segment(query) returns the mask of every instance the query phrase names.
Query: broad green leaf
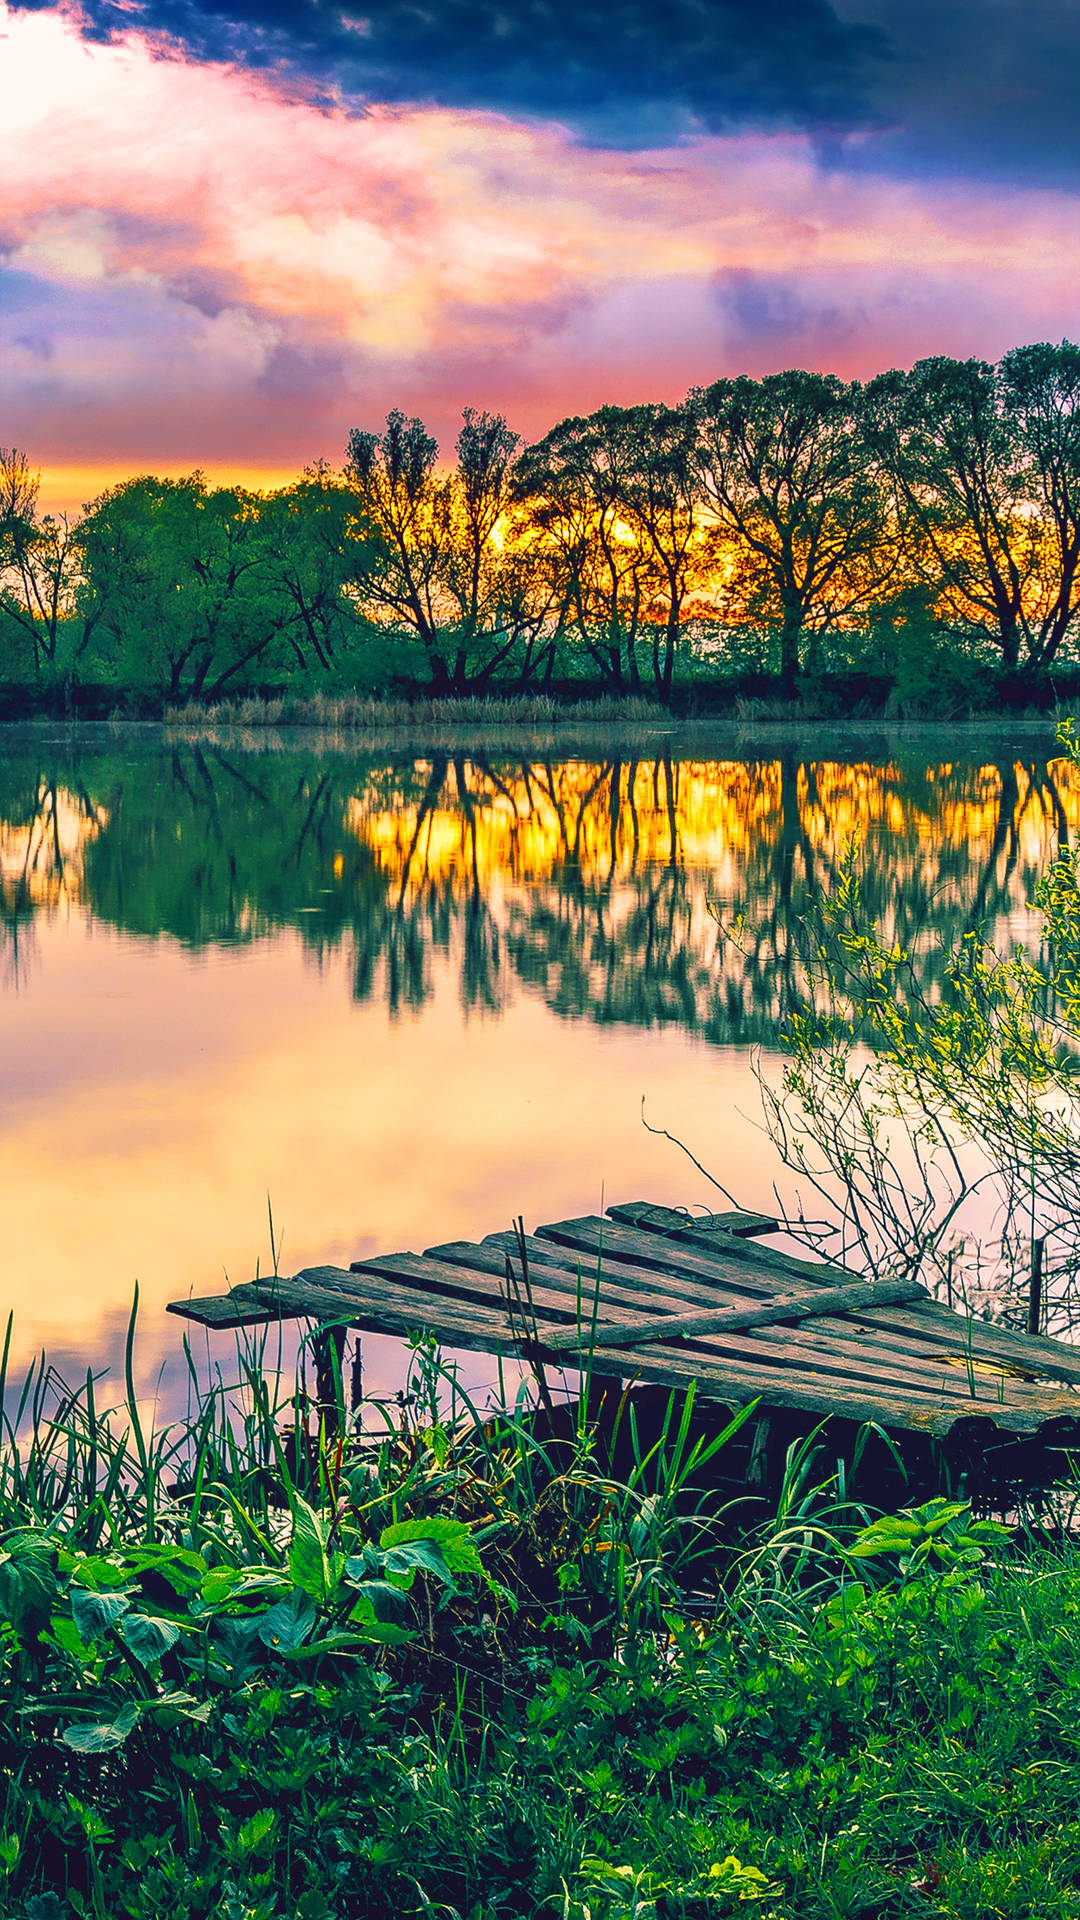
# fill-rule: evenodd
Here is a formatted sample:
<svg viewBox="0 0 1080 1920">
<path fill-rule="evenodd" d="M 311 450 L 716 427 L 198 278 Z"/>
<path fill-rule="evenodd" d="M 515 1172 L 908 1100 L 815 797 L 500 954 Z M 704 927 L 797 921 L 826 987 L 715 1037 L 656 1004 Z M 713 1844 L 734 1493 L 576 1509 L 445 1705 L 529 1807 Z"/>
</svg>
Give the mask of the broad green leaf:
<svg viewBox="0 0 1080 1920">
<path fill-rule="evenodd" d="M 122 1593 L 100 1592 L 74 1585 L 69 1589 L 73 1620 L 80 1637 L 88 1645 L 116 1625 L 131 1606 L 129 1595 Z"/>
<path fill-rule="evenodd" d="M 95 1723 L 87 1725 L 75 1725 L 64 1730 L 59 1737 L 65 1744 L 77 1752 L 88 1754 L 98 1754 L 107 1752 L 123 1745 L 137 1724 L 141 1711 L 138 1705 L 132 1704 L 127 1707 L 110 1723 Z"/>
<path fill-rule="evenodd" d="M 72 1556 L 64 1555 L 61 1564 L 71 1572 L 73 1581 L 84 1587 L 99 1591 L 124 1587 L 130 1584 L 130 1572 L 114 1558 L 104 1555 L 84 1555 Z"/>
<path fill-rule="evenodd" d="M 27 1528 L 7 1535 L 0 1553 L 0 1618 L 8 1621 L 22 1639 L 33 1637 L 48 1622 L 57 1594 L 57 1546 L 49 1536 Z"/>
<path fill-rule="evenodd" d="M 475 1541 L 467 1524 L 459 1519 L 435 1516 L 396 1523 L 385 1528 L 380 1537 L 380 1546 L 385 1550 L 413 1541 L 424 1540 L 434 1542 L 440 1550 L 446 1565 L 452 1573 L 482 1574 L 481 1560 Z"/>
<path fill-rule="evenodd" d="M 207 1564 L 203 1556 L 191 1550 L 175 1546 L 146 1546 L 129 1556 L 128 1564 L 132 1573 L 153 1572 L 161 1575 L 180 1597 L 187 1597 L 199 1590 L 207 1572 Z"/>
<path fill-rule="evenodd" d="M 307 1640 L 317 1620 L 317 1610 L 309 1594 L 295 1587 L 289 1597 L 269 1609 L 259 1622 L 259 1636 L 265 1645 L 273 1650 L 283 1652 L 293 1651 Z"/>
<path fill-rule="evenodd" d="M 209 1605 L 217 1605 L 228 1599 L 244 1577 L 239 1570 L 232 1568 L 213 1568 L 203 1578 L 200 1585 L 200 1597 Z"/>
<path fill-rule="evenodd" d="M 294 1584 L 319 1604 L 326 1598 L 330 1584 L 330 1571 L 327 1563 L 326 1546 L 329 1528 L 320 1516 L 299 1496 L 295 1496 L 293 1507 L 293 1531 L 289 1551 L 289 1569 Z"/>
<path fill-rule="evenodd" d="M 416 1637 L 413 1632 L 392 1622 L 383 1620 L 374 1620 L 358 1627 L 358 1636 L 366 1642 L 389 1645 L 402 1645 L 410 1642 Z"/>
<path fill-rule="evenodd" d="M 350 1567 L 363 1567 L 363 1562 L 350 1561 L 346 1563 L 346 1577 L 356 1585 L 361 1597 L 349 1618 L 366 1618 L 385 1617 L 389 1614 L 399 1614 L 405 1604 L 405 1594 L 413 1576 L 399 1578 L 396 1582 L 349 1572 Z"/>
<path fill-rule="evenodd" d="M 452 1587 L 453 1579 L 439 1545 L 429 1538 L 416 1538 L 387 1548 L 383 1556 L 386 1574 L 390 1579 L 399 1578 L 406 1587 L 411 1587 L 416 1572 L 422 1572 L 435 1579 L 443 1586 Z"/>
<path fill-rule="evenodd" d="M 180 1637 L 180 1629 L 173 1622 L 139 1613 L 129 1612 L 120 1621 L 120 1632 L 125 1642 L 138 1659 L 144 1662 L 157 1663 Z"/>
</svg>

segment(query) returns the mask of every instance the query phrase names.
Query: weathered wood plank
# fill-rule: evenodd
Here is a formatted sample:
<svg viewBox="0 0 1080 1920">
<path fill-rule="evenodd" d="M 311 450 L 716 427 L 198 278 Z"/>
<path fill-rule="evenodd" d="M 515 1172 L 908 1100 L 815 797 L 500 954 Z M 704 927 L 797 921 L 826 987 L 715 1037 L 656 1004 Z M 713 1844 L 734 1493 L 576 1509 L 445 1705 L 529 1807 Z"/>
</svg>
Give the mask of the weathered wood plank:
<svg viewBox="0 0 1080 1920">
<path fill-rule="evenodd" d="M 603 1269 L 596 1317 L 601 1318 L 607 1299 L 641 1310 L 652 1310 L 660 1301 L 673 1307 L 706 1303 L 710 1312 L 715 1312 L 718 1293 L 733 1304 L 751 1306 L 776 1300 L 773 1282 L 759 1275 L 732 1288 L 695 1283 L 657 1269 L 638 1269 L 614 1264 Z M 857 1323 L 835 1318 L 822 1327 L 839 1357 L 846 1355 L 860 1376 L 877 1360 L 887 1379 L 894 1379 L 897 1371 L 921 1379 L 934 1393 L 948 1376 L 934 1357 L 911 1359 L 912 1345 L 900 1334 L 880 1335 L 874 1322 L 860 1318 Z M 574 1300 L 581 1289 L 583 1328 L 592 1323 L 592 1293 L 585 1311 L 586 1288 L 596 1285 L 596 1268 L 592 1265 L 579 1271 L 556 1264 L 573 1256 L 571 1252 L 526 1235 L 525 1246 L 531 1270 L 542 1275 L 545 1286 L 562 1289 Z M 485 1264 L 489 1273 L 503 1275 L 507 1255 L 517 1265 L 518 1245 L 516 1235 L 500 1232 L 481 1243 L 446 1243 L 429 1251 L 441 1259 L 469 1266 Z M 820 1360 L 820 1341 L 813 1348 L 814 1357 Z M 571 1337 L 565 1344 L 570 1349 L 578 1342 Z"/>
<path fill-rule="evenodd" d="M 373 1330 L 395 1334 L 428 1331 L 441 1340 L 465 1349 L 494 1351 L 532 1346 L 534 1330 L 543 1352 L 554 1330 L 539 1302 L 534 1327 L 507 1317 L 495 1295 L 479 1302 L 441 1296 L 431 1299 L 397 1277 L 407 1272 L 412 1280 L 425 1264 L 417 1255 L 385 1256 L 376 1274 L 329 1268 L 308 1269 L 296 1276 L 235 1288 L 222 1304 L 226 1311 L 213 1324 L 248 1324 L 271 1317 L 343 1318 Z M 794 1381 L 831 1378 L 842 1393 L 862 1384 L 866 1391 L 892 1395 L 901 1390 L 967 1405 L 997 1405 L 991 1383 L 979 1380 L 979 1397 L 973 1403 L 965 1377 L 944 1375 L 940 1368 L 907 1367 L 902 1355 L 882 1366 L 877 1355 L 851 1354 L 805 1341 L 795 1344 L 787 1330 L 768 1339 L 768 1349 L 755 1357 L 758 1368 Z M 719 1370 L 725 1382 L 756 1356 L 732 1338 L 715 1337 L 699 1341 L 696 1363 L 702 1384 Z M 641 1315 L 626 1309 L 626 1323 L 630 1327 Z"/>
<path fill-rule="evenodd" d="M 700 1231 L 695 1227 L 689 1227 L 671 1237 L 680 1245 L 696 1249 L 707 1255 L 721 1255 L 726 1260 L 752 1269 L 781 1270 L 793 1275 L 803 1275 L 811 1282 L 832 1282 L 838 1275 L 851 1272 L 842 1263 L 823 1255 L 818 1259 L 804 1258 L 753 1238 L 726 1234 L 721 1231 Z"/>
<path fill-rule="evenodd" d="M 729 1296 L 732 1302 L 772 1298 L 781 1287 L 791 1291 L 790 1277 L 781 1272 L 768 1273 L 721 1259 L 704 1261 L 694 1252 L 671 1247 L 674 1256 L 681 1250 L 687 1257 L 676 1265 L 654 1255 L 661 1244 L 655 1236 L 648 1238 L 653 1257 L 642 1261 L 608 1252 L 607 1246 L 582 1249 L 566 1242 L 539 1238 L 539 1234 L 526 1236 L 526 1251 L 531 1266 L 549 1265 L 581 1273 L 583 1286 L 591 1287 L 599 1268 L 605 1280 L 627 1287 L 648 1298 L 655 1298 L 659 1287 L 664 1297 L 707 1306 Z M 511 1233 L 499 1233 L 487 1237 L 481 1244 L 516 1258 L 517 1238 Z"/>
<path fill-rule="evenodd" d="M 917 1281 L 886 1283 L 854 1283 L 848 1286 L 778 1296 L 771 1302 L 739 1308 L 716 1309 L 691 1315 L 673 1314 L 643 1319 L 631 1327 L 607 1319 L 585 1332 L 594 1345 L 634 1344 L 655 1339 L 663 1340 L 753 1330 L 776 1324 L 847 1313 L 856 1308 L 867 1308 L 926 1297 L 926 1290 Z M 577 1328 L 554 1332 L 545 1343 L 553 1350 L 563 1350 L 581 1341 L 582 1333 Z"/>
<path fill-rule="evenodd" d="M 397 1334 L 428 1332 L 461 1348 L 490 1352 L 513 1347 L 514 1335 L 504 1316 L 456 1300 L 427 1301 L 410 1288 L 353 1284 L 354 1276 L 336 1268 L 307 1269 L 287 1279 L 235 1287 L 228 1299 L 237 1300 L 243 1312 L 262 1306 L 263 1318 L 304 1317 L 326 1321 L 338 1319 L 369 1330 Z"/>
<path fill-rule="evenodd" d="M 572 1248 L 588 1258 L 600 1255 L 614 1262 L 628 1261 L 638 1266 L 679 1273 L 708 1282 L 712 1279 L 734 1280 L 745 1265 L 748 1277 L 768 1270 L 805 1275 L 808 1284 L 832 1285 L 851 1278 L 849 1271 L 823 1263 L 796 1262 L 733 1236 L 722 1249 L 708 1243 L 702 1247 L 685 1235 L 677 1239 L 621 1225 L 595 1215 L 539 1226 L 536 1236 Z"/>
<path fill-rule="evenodd" d="M 881 1339 L 871 1322 L 856 1325 L 835 1313 L 820 1328 L 824 1339 L 797 1329 L 763 1330 L 757 1342 L 769 1349 L 759 1357 L 768 1364 L 831 1372 L 844 1381 L 863 1380 L 889 1390 L 897 1385 L 971 1401 L 969 1381 L 933 1358 L 914 1357 L 900 1338 Z M 530 1262 L 540 1344 L 545 1352 L 587 1351 L 592 1317 L 592 1298 L 586 1304 L 582 1279 L 580 1321 L 578 1317 L 578 1274 L 552 1266 L 552 1248 L 546 1247 L 548 1265 Z M 507 1255 L 517 1269 L 517 1237 L 505 1234 L 498 1245 L 449 1242 L 425 1255 L 423 1266 L 414 1255 L 387 1256 L 371 1265 L 383 1266 L 383 1259 L 399 1274 L 408 1270 L 418 1282 L 430 1256 L 442 1265 L 461 1263 L 463 1288 L 474 1286 L 475 1269 L 465 1263 L 484 1261 L 493 1280 L 497 1275 L 501 1290 Z M 626 1307 L 636 1321 L 643 1310 L 668 1300 L 668 1274 L 656 1269 L 639 1271 L 640 1293 L 617 1299 L 604 1268 L 596 1318 L 611 1318 L 614 1327 L 633 1323 L 614 1307 Z M 704 1333 L 694 1338 L 694 1348 L 711 1357 L 751 1358 L 746 1343 L 723 1338 L 720 1324 L 712 1336 Z M 574 1325 L 553 1339 L 544 1329 L 554 1293 L 561 1290 L 565 1307 L 573 1306 Z M 977 1380 L 978 1402 L 996 1400 L 997 1383 Z M 692 1287 L 692 1299 L 715 1302 L 715 1288 Z M 758 1320 L 761 1300 L 743 1296 L 742 1305 Z M 904 1283 L 912 1299 L 925 1293 L 918 1283 Z M 769 1288 L 764 1301 L 770 1306 L 777 1297 Z M 781 1321 L 792 1317 L 787 1309 L 774 1317 Z M 631 1270 L 617 1267 L 620 1282 Z M 710 1323 L 718 1312 L 710 1306 Z"/>
<path fill-rule="evenodd" d="M 1048 1336 L 1032 1336 L 977 1319 L 969 1320 L 941 1302 L 929 1299 L 914 1309 L 889 1308 L 872 1324 L 893 1337 L 903 1339 L 912 1351 L 939 1352 L 963 1356 L 970 1350 L 975 1359 L 1009 1365 L 1051 1378 L 1080 1385 L 1080 1349 Z"/>
<path fill-rule="evenodd" d="M 640 1201 L 606 1208 L 606 1216 L 620 1223 L 666 1234 L 677 1235 L 688 1229 L 706 1233 L 718 1231 L 744 1238 L 751 1238 L 780 1231 L 780 1221 L 774 1216 L 741 1210 L 693 1215 L 680 1210 Z"/>
<path fill-rule="evenodd" d="M 268 1320 L 304 1317 L 301 1310 L 283 1309 L 279 1312 L 268 1309 L 265 1303 L 253 1302 L 245 1305 L 244 1300 L 250 1300 L 250 1288 L 241 1285 L 225 1295 L 194 1297 L 168 1303 L 165 1311 L 212 1329 L 221 1330 L 267 1324 Z"/>
<path fill-rule="evenodd" d="M 580 1294 L 584 1312 L 591 1315 L 593 1299 L 618 1301 L 643 1311 L 659 1301 L 670 1299 L 677 1305 L 716 1305 L 718 1287 L 649 1269 L 604 1264 L 598 1273 L 596 1261 L 575 1265 L 572 1253 L 526 1235 L 525 1248 L 532 1280 L 568 1292 L 574 1299 Z M 444 1261 L 503 1276 L 507 1257 L 520 1275 L 519 1247 L 514 1234 L 501 1234 L 477 1244 L 459 1242 L 428 1248 L 427 1253 Z M 772 1298 L 776 1289 L 759 1281 L 748 1287 L 741 1283 L 731 1290 L 732 1304 Z"/>
</svg>

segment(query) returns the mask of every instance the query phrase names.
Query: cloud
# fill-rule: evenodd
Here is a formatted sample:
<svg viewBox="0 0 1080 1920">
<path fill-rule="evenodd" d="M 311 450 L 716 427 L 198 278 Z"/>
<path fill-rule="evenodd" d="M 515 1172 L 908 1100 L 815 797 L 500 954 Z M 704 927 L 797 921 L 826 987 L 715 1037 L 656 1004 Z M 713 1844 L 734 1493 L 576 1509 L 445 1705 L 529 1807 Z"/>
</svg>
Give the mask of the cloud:
<svg viewBox="0 0 1080 1920">
<path fill-rule="evenodd" d="M 1073 0 L 838 0 L 838 11 L 847 24 L 875 27 L 887 40 L 891 57 L 876 63 L 866 91 L 869 103 L 879 116 L 883 133 L 871 142 L 849 145 L 844 163 L 903 173 L 1074 187 L 1080 180 L 1080 142 L 1076 109 L 1076 76 L 1080 68 L 1080 11 Z"/>
<path fill-rule="evenodd" d="M 5 12 L 0 4 L 0 109 L 6 137 L 0 228 L 0 435 L 48 466 L 293 468 L 320 454 L 338 461 L 350 425 L 377 426 L 392 404 L 421 412 L 449 444 L 465 404 L 500 406 L 527 435 L 602 401 L 671 398 L 719 374 L 803 363 L 861 375 L 932 351 L 996 354 L 1018 341 L 1074 332 L 1080 285 L 1080 225 L 1075 195 L 831 167 L 809 134 L 726 133 L 646 152 L 582 147 L 565 128 L 460 108 L 381 105 L 362 115 L 313 105 L 272 73 L 160 56 L 143 38 L 92 44 L 55 12 Z"/>
<path fill-rule="evenodd" d="M 63 0 L 65 11 L 88 39 L 109 44 L 138 32 L 155 37 L 161 51 L 288 76 L 313 99 L 487 110 L 561 122 L 584 142 L 636 150 L 716 132 L 795 129 L 811 132 L 832 164 L 910 174 L 942 174 L 1072 186 L 1080 179 L 1080 151 L 1074 101 L 1080 58 L 1080 13 L 1073 0 L 664 0 L 444 0 L 430 5 L 404 0 Z M 22 11 L 48 11 L 51 0 L 13 0 Z"/>
<path fill-rule="evenodd" d="M 660 144 L 692 129 L 717 131 L 739 126 L 854 128 L 874 123 L 866 83 L 886 52 L 886 37 L 875 28 L 839 19 L 829 0 L 667 0 L 661 8 L 654 0 L 442 0 L 430 7 L 411 0 L 343 0 L 331 7 L 312 0 L 75 0 L 67 9 L 87 38 L 107 43 L 137 30 L 160 36 L 192 57 L 290 73 L 360 101 L 420 103 L 554 118 L 573 126 L 585 139 L 630 148 Z M 38 12 L 41 0 L 15 0 L 19 7 Z"/>
</svg>

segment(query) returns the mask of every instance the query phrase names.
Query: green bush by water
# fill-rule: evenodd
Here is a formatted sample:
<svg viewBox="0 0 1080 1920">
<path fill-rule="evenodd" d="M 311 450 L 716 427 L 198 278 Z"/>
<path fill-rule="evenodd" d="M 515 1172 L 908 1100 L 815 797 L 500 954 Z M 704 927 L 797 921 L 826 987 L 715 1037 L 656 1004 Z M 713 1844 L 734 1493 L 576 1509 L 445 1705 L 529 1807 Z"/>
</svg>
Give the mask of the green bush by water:
<svg viewBox="0 0 1080 1920">
<path fill-rule="evenodd" d="M 819 1445 L 794 1456 L 776 1513 L 717 1513 L 706 1496 L 711 1466 L 734 1432 L 697 1440 L 692 1406 L 675 1406 L 648 1442 L 624 1402 L 630 1467 L 613 1479 L 595 1432 L 569 1419 L 565 1439 L 538 1440 L 522 1400 L 480 1417 L 428 1348 L 417 1347 L 413 1395 L 384 1414 L 382 1433 L 329 1438 L 302 1389 L 277 1399 L 261 1351 L 239 1355 L 238 1388 L 196 1388 L 186 1422 L 154 1432 L 139 1420 L 129 1339 L 127 1409 L 104 1418 L 93 1381 L 69 1393 L 40 1366 L 15 1400 L 0 1457 L 0 1745 L 0 1912 L 11 1920 L 56 1920 L 65 1915 L 294 1920 L 400 1915 L 682 1919 L 754 1913 L 780 1920 L 926 1915 L 1055 1920 L 1080 1913 L 1080 1556 L 1072 1546 L 1024 1547 L 956 1502 L 878 1520 L 851 1506 Z"/>
</svg>

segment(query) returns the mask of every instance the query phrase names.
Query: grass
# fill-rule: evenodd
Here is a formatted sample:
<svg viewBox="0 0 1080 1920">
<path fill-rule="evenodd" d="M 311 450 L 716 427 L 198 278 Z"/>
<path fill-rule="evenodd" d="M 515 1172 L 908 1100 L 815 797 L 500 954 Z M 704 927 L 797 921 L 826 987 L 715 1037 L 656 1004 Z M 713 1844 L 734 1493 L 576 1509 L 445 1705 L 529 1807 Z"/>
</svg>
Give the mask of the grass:
<svg viewBox="0 0 1080 1920">
<path fill-rule="evenodd" d="M 667 710 L 646 698 L 626 696 L 592 699 L 570 704 L 544 694 L 403 699 L 377 698 L 354 694 L 319 694 L 309 696 L 287 695 L 278 698 L 246 697 L 204 705 L 196 701 L 164 709 L 166 726 L 188 733 L 232 727 L 246 728 L 309 727 L 375 737 L 399 733 L 470 729 L 514 735 L 523 731 L 547 733 L 580 726 L 662 726 L 670 730 L 672 722 Z"/>
<path fill-rule="evenodd" d="M 718 1510 L 708 1488 L 739 1423 L 703 1439 L 690 1402 L 672 1400 L 648 1435 L 624 1399 L 619 1472 L 580 1409 L 545 1441 L 524 1395 L 478 1411 L 429 1346 L 416 1344 L 410 1395 L 333 1437 L 298 1381 L 279 1382 L 260 1344 L 238 1347 L 229 1380 L 192 1381 L 189 1415 L 170 1430 L 144 1426 L 132 1389 L 133 1315 L 124 1406 L 105 1415 L 100 1381 L 67 1388 L 40 1362 L 13 1392 L 0 1455 L 0 1912 L 9 1920 L 57 1920 L 64 1915 L 295 1920 L 421 1915 L 463 1920 L 761 1915 L 765 1920 L 880 1920 L 915 1914 L 974 1920 L 1069 1920 L 1080 1914 L 1080 1554 L 1072 1544 L 1023 1541 L 943 1500 L 892 1519 L 854 1508 L 820 1441 L 793 1453 L 775 1512 Z"/>
</svg>

